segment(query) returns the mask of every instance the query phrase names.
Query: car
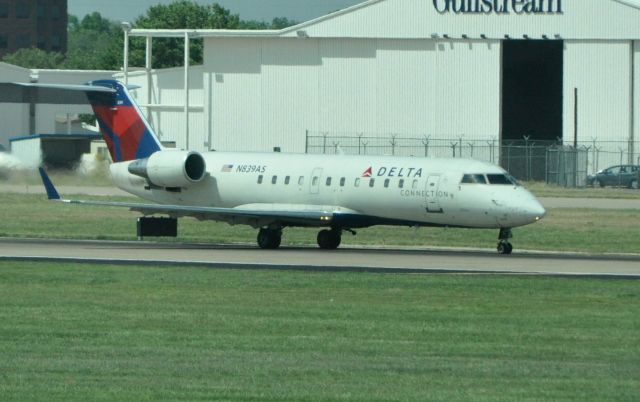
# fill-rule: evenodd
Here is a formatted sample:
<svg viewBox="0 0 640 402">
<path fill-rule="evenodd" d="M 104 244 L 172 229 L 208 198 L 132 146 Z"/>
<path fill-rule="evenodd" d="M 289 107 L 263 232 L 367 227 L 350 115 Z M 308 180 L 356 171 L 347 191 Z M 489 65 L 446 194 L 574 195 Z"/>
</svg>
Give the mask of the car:
<svg viewBox="0 0 640 402">
<path fill-rule="evenodd" d="M 603 169 L 592 175 L 589 175 L 587 179 L 587 184 L 595 187 L 614 186 L 622 186 L 637 189 L 639 188 L 640 172 L 640 166 L 636 165 L 617 165 Z"/>
</svg>

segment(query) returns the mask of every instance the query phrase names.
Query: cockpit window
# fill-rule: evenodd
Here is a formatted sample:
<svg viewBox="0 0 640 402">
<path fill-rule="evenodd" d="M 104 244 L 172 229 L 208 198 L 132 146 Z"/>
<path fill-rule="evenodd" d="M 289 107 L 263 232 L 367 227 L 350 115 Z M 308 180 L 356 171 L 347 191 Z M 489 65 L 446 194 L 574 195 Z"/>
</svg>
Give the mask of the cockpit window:
<svg viewBox="0 0 640 402">
<path fill-rule="evenodd" d="M 509 175 L 503 174 L 487 174 L 487 178 L 490 184 L 501 185 L 519 185 L 519 184 L 516 179 Z"/>
<path fill-rule="evenodd" d="M 462 179 L 461 183 L 466 184 L 486 184 L 486 180 L 484 175 L 482 174 L 465 174 Z"/>
</svg>

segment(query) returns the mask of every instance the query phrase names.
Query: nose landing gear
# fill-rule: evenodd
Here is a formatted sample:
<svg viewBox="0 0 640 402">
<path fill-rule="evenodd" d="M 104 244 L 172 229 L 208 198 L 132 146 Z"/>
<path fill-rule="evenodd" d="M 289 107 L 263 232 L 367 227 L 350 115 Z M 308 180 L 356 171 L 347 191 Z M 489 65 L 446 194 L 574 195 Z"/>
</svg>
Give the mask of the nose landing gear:
<svg viewBox="0 0 640 402">
<path fill-rule="evenodd" d="M 508 255 L 512 253 L 513 247 L 509 241 L 508 241 L 512 236 L 511 228 L 500 228 L 499 239 L 497 247 L 498 254 Z"/>
</svg>

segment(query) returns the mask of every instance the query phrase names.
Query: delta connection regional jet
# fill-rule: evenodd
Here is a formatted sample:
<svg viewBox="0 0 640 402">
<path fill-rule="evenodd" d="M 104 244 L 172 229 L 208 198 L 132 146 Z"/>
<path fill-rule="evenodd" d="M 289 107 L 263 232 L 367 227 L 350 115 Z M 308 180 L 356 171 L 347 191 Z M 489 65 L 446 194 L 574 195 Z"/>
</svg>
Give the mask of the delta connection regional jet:
<svg viewBox="0 0 640 402">
<path fill-rule="evenodd" d="M 509 240 L 512 228 L 536 222 L 545 215 L 545 210 L 532 194 L 500 167 L 476 160 L 380 156 L 320 155 L 273 153 L 242 153 L 181 151 L 163 148 L 151 127 L 123 84 L 113 80 L 102 80 L 79 86 L 57 86 L 55 88 L 85 92 L 92 107 L 113 160 L 110 169 L 113 180 L 120 189 L 156 203 L 152 204 L 62 200 L 42 168 L 41 172 L 49 198 L 68 203 L 124 207 L 141 213 L 145 216 L 168 215 L 174 223 L 178 217 L 193 217 L 200 220 L 224 221 L 232 225 L 245 224 L 258 229 L 257 242 L 262 249 L 275 249 L 280 246 L 283 230 L 288 227 L 319 227 L 317 242 L 321 249 L 335 249 L 340 245 L 342 233 L 377 225 L 483 228 L 499 229 L 498 253 L 509 254 L 513 251 Z"/>
</svg>

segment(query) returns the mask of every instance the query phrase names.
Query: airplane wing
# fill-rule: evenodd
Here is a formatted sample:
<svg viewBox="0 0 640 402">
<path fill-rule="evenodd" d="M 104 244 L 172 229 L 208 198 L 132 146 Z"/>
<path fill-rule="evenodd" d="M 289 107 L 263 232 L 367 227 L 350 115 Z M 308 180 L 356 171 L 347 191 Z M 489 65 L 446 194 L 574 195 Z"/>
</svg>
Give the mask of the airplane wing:
<svg viewBox="0 0 640 402">
<path fill-rule="evenodd" d="M 128 208 L 146 215 L 163 214 L 175 217 L 192 217 L 202 220 L 212 220 L 223 221 L 233 224 L 246 224 L 256 227 L 262 227 L 274 222 L 278 222 L 293 226 L 330 226 L 336 214 L 335 212 L 321 209 L 315 209 L 311 206 L 306 206 L 305 209 L 293 210 L 284 206 L 269 204 L 256 204 L 234 208 L 202 207 L 194 206 L 115 202 L 77 200 L 63 199 L 58 192 L 43 168 L 38 168 L 49 199 L 70 204 L 104 206 Z"/>
</svg>

